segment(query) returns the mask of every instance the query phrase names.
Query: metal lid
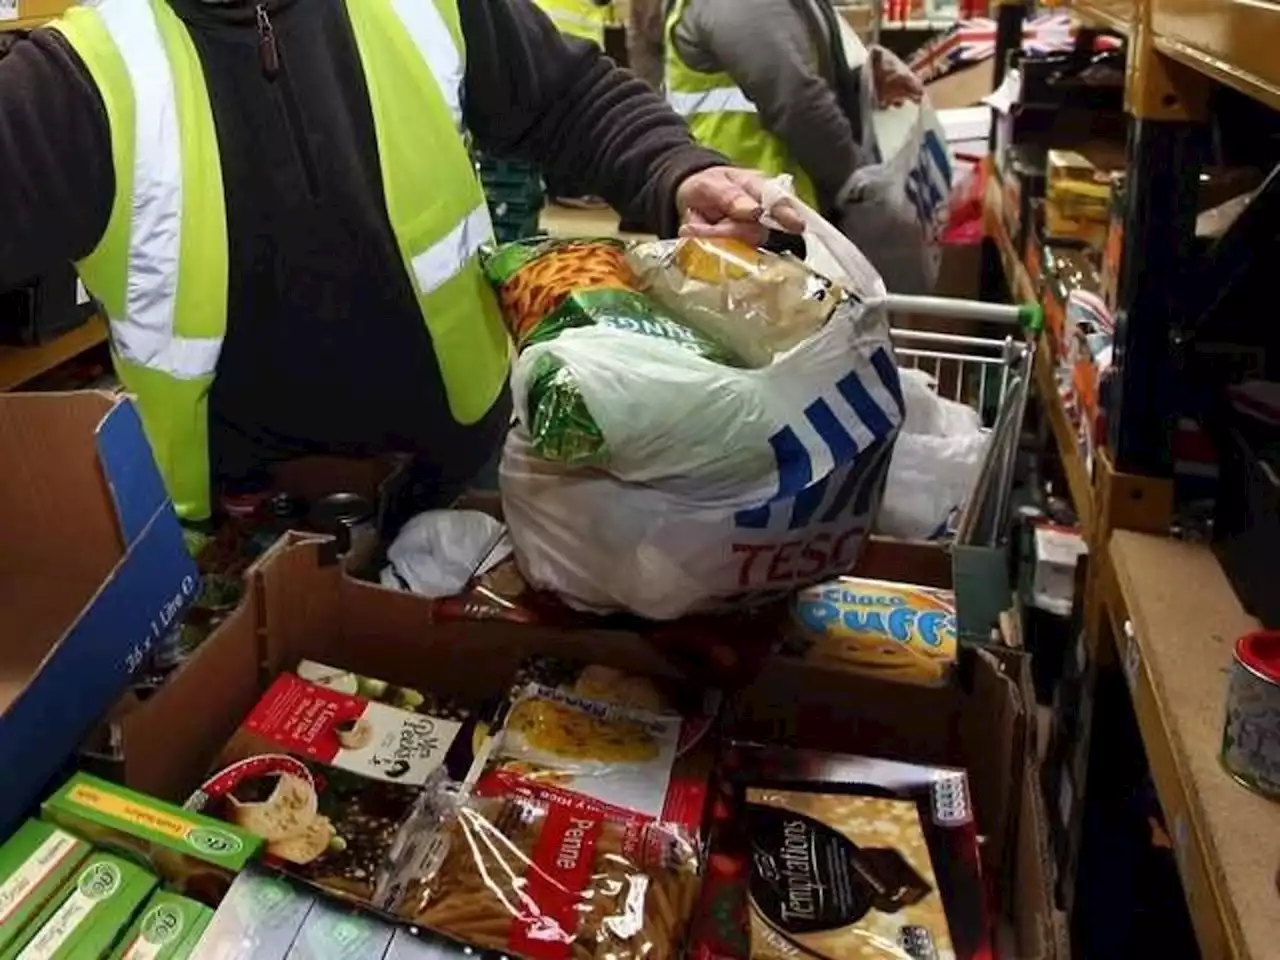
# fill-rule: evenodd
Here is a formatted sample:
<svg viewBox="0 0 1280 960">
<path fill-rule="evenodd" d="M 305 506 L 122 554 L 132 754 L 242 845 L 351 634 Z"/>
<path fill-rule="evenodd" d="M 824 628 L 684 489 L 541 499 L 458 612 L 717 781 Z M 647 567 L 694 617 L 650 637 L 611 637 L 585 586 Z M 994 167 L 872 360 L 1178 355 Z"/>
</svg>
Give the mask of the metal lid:
<svg viewBox="0 0 1280 960">
<path fill-rule="evenodd" d="M 1236 659 L 1247 668 L 1261 677 L 1275 684 L 1280 684 L 1280 631 L 1258 631 L 1241 637 L 1237 642 L 1235 650 Z"/>
<path fill-rule="evenodd" d="M 321 526 L 330 526 L 336 524 L 348 526 L 370 521 L 374 514 L 373 504 L 366 498 L 354 493 L 340 492 L 323 497 L 314 504 L 311 511 L 312 521 Z"/>
</svg>

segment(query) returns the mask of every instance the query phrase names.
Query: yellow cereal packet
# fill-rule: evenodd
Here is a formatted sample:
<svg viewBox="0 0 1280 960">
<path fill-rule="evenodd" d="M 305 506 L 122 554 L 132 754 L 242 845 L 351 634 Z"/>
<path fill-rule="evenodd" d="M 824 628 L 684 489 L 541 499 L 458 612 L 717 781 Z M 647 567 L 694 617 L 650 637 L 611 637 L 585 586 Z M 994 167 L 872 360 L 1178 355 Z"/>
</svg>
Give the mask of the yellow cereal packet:
<svg viewBox="0 0 1280 960">
<path fill-rule="evenodd" d="M 853 577 L 845 577 L 800 591 L 795 602 L 792 633 L 786 651 L 809 662 L 833 669 L 917 685 L 936 686 L 945 684 L 957 655 L 956 603 L 953 592 L 933 588 Z"/>
</svg>

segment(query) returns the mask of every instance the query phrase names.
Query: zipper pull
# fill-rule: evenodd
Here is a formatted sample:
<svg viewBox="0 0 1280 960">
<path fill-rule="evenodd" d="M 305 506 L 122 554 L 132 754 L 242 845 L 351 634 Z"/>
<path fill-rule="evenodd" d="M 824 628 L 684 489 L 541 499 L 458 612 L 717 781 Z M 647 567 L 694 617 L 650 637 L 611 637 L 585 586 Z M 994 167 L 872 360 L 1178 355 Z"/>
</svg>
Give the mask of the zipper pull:
<svg viewBox="0 0 1280 960">
<path fill-rule="evenodd" d="M 280 63 L 278 50 L 274 33 L 274 29 L 268 14 L 265 3 L 259 3 L 255 8 L 256 23 L 259 39 L 258 43 L 260 59 L 263 74 L 268 79 L 275 79 L 279 72 Z"/>
</svg>

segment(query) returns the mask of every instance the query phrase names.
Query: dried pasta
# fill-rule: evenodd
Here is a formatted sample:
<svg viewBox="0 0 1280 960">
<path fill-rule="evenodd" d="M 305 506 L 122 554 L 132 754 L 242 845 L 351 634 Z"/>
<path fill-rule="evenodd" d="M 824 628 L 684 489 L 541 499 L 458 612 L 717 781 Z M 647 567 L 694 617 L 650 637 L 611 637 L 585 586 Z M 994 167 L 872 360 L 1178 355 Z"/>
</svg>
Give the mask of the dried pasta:
<svg viewBox="0 0 1280 960">
<path fill-rule="evenodd" d="M 467 802 L 450 828 L 447 854 L 439 871 L 409 885 L 395 912 L 408 921 L 480 947 L 526 956 L 558 956 L 580 960 L 660 960 L 677 955 L 699 888 L 698 860 L 686 844 L 673 845 L 635 834 L 630 825 L 544 800 L 512 795 L 504 798 L 476 798 Z M 655 851 L 669 854 L 672 849 L 685 851 L 686 857 L 654 856 Z M 543 852 L 553 850 L 549 862 Z"/>
<path fill-rule="evenodd" d="M 690 698 L 677 688 L 610 669 L 538 658 L 525 665 L 499 717 L 481 766 L 455 814 L 444 823 L 443 856 L 402 885 L 395 912 L 406 920 L 475 945 L 537 960 L 660 960 L 679 955 L 698 893 L 702 866 L 700 836 L 712 757 L 705 735 L 714 713 L 689 704 Z M 686 714 L 676 712 L 676 703 L 686 703 Z M 701 704 L 719 704 L 713 696 Z"/>
</svg>

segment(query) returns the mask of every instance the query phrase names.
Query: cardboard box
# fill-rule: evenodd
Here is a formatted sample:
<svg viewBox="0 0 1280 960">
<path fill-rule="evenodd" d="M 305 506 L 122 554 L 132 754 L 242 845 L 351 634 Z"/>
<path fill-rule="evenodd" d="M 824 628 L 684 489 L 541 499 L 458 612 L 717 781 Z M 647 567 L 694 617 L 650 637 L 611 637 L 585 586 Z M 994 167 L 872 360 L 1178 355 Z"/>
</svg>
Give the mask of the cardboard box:
<svg viewBox="0 0 1280 960">
<path fill-rule="evenodd" d="M 0 955 L 16 941 L 42 909 L 61 889 L 66 880 L 90 852 L 88 844 L 64 831 L 45 823 L 29 820 L 22 825 L 9 840 L 0 846 Z"/>
<path fill-rule="evenodd" d="M 315 901 L 315 896 L 280 877 L 250 868 L 240 875 L 217 910 L 190 956 L 190 960 L 285 960 Z"/>
<path fill-rule="evenodd" d="M 0 610 L 0 760 L 5 789 L 0 790 L 0 837 L 14 828 L 97 721 L 118 698 L 137 669 L 195 596 L 199 579 L 132 402 L 103 393 L 0 395 L 0 526 Z"/>
<path fill-rule="evenodd" d="M 203 904 L 164 890 L 153 894 L 111 956 L 111 960 L 188 960 L 213 915 L 213 910 Z"/>
<path fill-rule="evenodd" d="M 433 622 L 433 605 L 411 595 L 385 590 L 347 578 L 323 540 L 295 535 L 280 542 L 250 570 L 251 588 L 241 606 L 161 691 L 131 714 L 122 732 L 131 786 L 179 801 L 192 789 L 274 675 L 306 658 L 479 704 L 502 693 L 526 657 L 541 654 L 595 662 L 649 675 L 679 677 L 672 662 L 641 636 L 623 629 L 566 629 L 499 622 Z M 1045 927 L 1049 900 L 1044 885 L 1012 894 L 1027 879 L 1017 870 L 1019 813 L 1031 741 L 1027 711 L 1030 681 L 1024 655 L 972 650 L 962 657 L 957 685 L 943 689 L 911 688 L 831 672 L 782 659 L 769 661 L 759 679 L 735 697 L 729 734 L 812 747 L 963 766 L 968 769 L 990 872 L 1005 895 L 1003 902 L 1025 912 L 1015 925 L 1033 929 Z M 909 547 L 880 546 L 884 571 L 892 560 L 908 564 Z"/>
<path fill-rule="evenodd" d="M 1110 208 L 1110 180 L 1113 174 L 1123 170 L 1125 162 L 1123 150 L 1104 144 L 1098 144 L 1077 150 L 1052 149 L 1048 152 L 1045 197 L 1045 226 L 1047 235 L 1081 240 L 1100 250 L 1106 241 Z"/>
<path fill-rule="evenodd" d="M 174 889 L 216 907 L 238 874 L 255 858 L 262 846 L 262 839 L 232 825 L 124 788 L 81 772 L 68 781 L 42 805 L 42 817 L 90 840 L 96 848 L 112 850 L 145 862 Z"/>
<path fill-rule="evenodd" d="M 19 957 L 46 960 L 94 960 L 106 954 L 131 923 L 135 915 L 156 886 L 156 878 L 136 865 L 109 854 L 96 853 L 87 858 L 54 899 L 49 902 L 21 938 L 0 955 L 3 960 L 15 960 Z"/>
</svg>

